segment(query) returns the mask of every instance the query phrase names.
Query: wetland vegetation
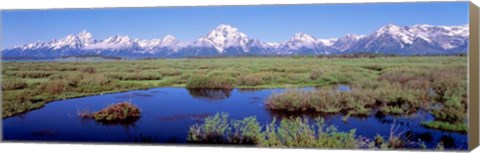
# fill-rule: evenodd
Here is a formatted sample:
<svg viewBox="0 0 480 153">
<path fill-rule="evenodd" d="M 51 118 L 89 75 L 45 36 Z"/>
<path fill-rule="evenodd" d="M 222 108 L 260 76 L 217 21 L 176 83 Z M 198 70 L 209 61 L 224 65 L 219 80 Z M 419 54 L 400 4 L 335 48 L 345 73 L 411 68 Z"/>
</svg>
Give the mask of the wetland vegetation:
<svg viewBox="0 0 480 153">
<path fill-rule="evenodd" d="M 114 61 L 74 62 L 2 62 L 2 116 L 5 118 L 43 107 L 46 103 L 58 100 L 139 89 L 145 89 L 157 87 L 184 87 L 196 95 L 215 94 L 201 89 L 214 89 L 227 92 L 235 88 L 243 89 L 260 88 L 289 88 L 285 91 L 271 94 L 265 101 L 265 108 L 274 111 L 282 111 L 294 113 L 314 112 L 329 114 L 343 114 L 347 117 L 352 116 L 367 116 L 377 111 L 385 115 L 403 116 L 423 111 L 433 114 L 434 120 L 422 123 L 426 127 L 449 131 L 466 132 L 467 98 L 467 58 L 463 56 L 433 56 L 389 57 L 377 56 L 355 57 L 305 57 L 253 57 L 231 58 L 181 59 L 165 59 Z M 368 142 L 360 141 L 353 130 L 349 132 L 338 132 L 334 127 L 326 128 L 320 119 L 313 122 L 298 118 L 282 119 L 277 126 L 275 121 L 262 125 L 252 116 L 241 120 L 229 120 L 227 114 L 218 114 L 205 119 L 204 123 L 193 125 L 190 129 L 187 141 L 202 143 L 252 144 L 263 146 L 296 147 L 359 148 L 383 148 L 402 146 L 402 142 L 394 142 L 396 138 L 371 138 Z M 113 106 L 90 114 L 95 120 L 114 120 L 118 118 L 110 116 L 117 109 L 109 109 L 117 106 Z M 119 107 L 118 111 L 136 112 L 139 108 L 129 107 Z M 339 84 L 350 87 L 349 91 L 340 91 L 336 89 Z M 315 87 L 315 90 L 297 90 L 296 87 Z M 309 131 L 299 135 L 293 133 L 300 131 Z M 128 117 L 121 114 L 116 114 L 122 118 Z M 312 124 L 316 127 L 307 126 Z"/>
</svg>

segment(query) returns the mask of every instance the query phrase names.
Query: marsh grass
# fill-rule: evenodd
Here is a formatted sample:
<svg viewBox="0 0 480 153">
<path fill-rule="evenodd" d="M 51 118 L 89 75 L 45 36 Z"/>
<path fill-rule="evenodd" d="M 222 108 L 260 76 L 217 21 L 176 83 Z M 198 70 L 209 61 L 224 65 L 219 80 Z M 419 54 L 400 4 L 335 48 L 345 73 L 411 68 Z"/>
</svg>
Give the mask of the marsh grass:
<svg viewBox="0 0 480 153">
<path fill-rule="evenodd" d="M 15 73 L 17 77 L 24 78 L 44 78 L 49 76 L 53 74 L 52 72 L 40 71 L 31 71 L 33 72 L 27 71 L 22 71 Z"/>
<path fill-rule="evenodd" d="M 2 90 L 14 90 L 23 89 L 27 87 L 28 85 L 25 81 L 18 79 L 8 79 L 6 80 L 2 80 Z"/>
<path fill-rule="evenodd" d="M 196 124 L 191 126 L 187 137 L 187 141 L 191 143 L 200 143 L 223 144 L 255 144 L 259 142 L 260 132 L 261 128 L 255 117 L 248 117 L 241 120 L 236 120 L 230 121 L 228 118 L 229 115 L 226 113 L 218 113 L 213 116 L 210 116 L 204 119 L 204 122 L 201 124 Z"/>
<path fill-rule="evenodd" d="M 452 124 L 448 122 L 436 121 L 432 121 L 428 122 L 425 122 L 421 124 L 428 128 L 439 129 L 439 130 L 450 131 L 466 133 L 468 129 L 468 126 L 465 124 L 464 123 Z"/>
<path fill-rule="evenodd" d="M 351 115 L 362 115 L 367 116 L 370 112 L 370 108 L 375 104 L 375 100 L 371 92 L 366 90 L 361 90 L 353 89 L 349 92 L 342 92 L 335 88 L 324 88 L 319 90 L 310 91 L 294 90 L 272 95 L 267 99 L 266 106 L 269 109 L 277 110 L 296 111 L 314 111 L 322 113 L 332 113 L 347 112 Z"/>
<path fill-rule="evenodd" d="M 342 132 L 338 131 L 336 127 L 332 126 L 325 126 L 323 119 L 317 118 L 314 123 L 312 127 L 311 123 L 307 119 L 303 119 L 298 117 L 298 118 L 283 119 L 280 121 L 280 125 L 276 126 L 275 124 L 275 120 L 270 123 L 271 124 L 266 125 L 265 130 L 262 134 L 262 139 L 258 145 L 264 147 L 294 147 L 307 148 L 311 147 L 322 148 L 341 148 L 346 149 L 359 148 L 357 138 L 356 140 L 355 130 L 353 129 L 348 132 Z"/>
<path fill-rule="evenodd" d="M 296 117 L 284 118 L 278 121 L 275 117 L 272 121 L 261 125 L 253 115 L 240 120 L 230 120 L 228 113 L 218 113 L 213 116 L 206 117 L 203 122 L 198 123 L 190 127 L 187 139 L 189 143 L 233 144 L 254 145 L 262 147 L 270 147 L 281 148 L 285 147 L 310 148 L 324 148 L 351 149 L 358 148 L 381 149 L 387 149 L 411 147 L 425 147 L 422 141 L 415 142 L 405 136 L 405 131 L 400 131 L 400 127 L 394 122 L 391 127 L 389 136 L 385 137 L 378 135 L 371 139 L 356 135 L 356 130 L 352 129 L 347 132 L 340 131 L 334 126 L 328 126 L 322 118 L 317 118 L 310 120 L 306 118 Z"/>
<path fill-rule="evenodd" d="M 140 109 L 138 108 L 134 105 L 128 102 L 120 102 L 122 103 L 113 104 L 99 111 L 91 113 L 88 112 L 90 111 L 79 112 L 78 115 L 83 118 L 92 118 L 96 120 L 96 121 L 105 122 L 120 122 L 128 120 L 134 120 L 139 118 L 140 116 Z"/>
<path fill-rule="evenodd" d="M 322 87 L 338 84 L 345 84 L 351 86 L 354 92 L 347 94 L 323 91 L 319 93 L 323 97 L 317 98 L 312 92 L 306 95 L 330 105 L 318 104 L 290 93 L 294 106 L 285 108 L 296 110 L 315 109 L 324 112 L 343 112 L 353 114 L 369 114 L 372 97 L 380 103 L 386 113 L 394 113 L 415 112 L 420 107 L 436 104 L 440 104 L 441 108 L 446 113 L 466 116 L 466 57 L 455 56 L 435 57 L 377 57 L 363 56 L 329 57 L 312 57 L 277 58 L 228 58 L 194 59 L 181 60 L 175 59 L 116 61 L 80 62 L 2 62 L 2 87 L 3 91 L 2 100 L 3 118 L 43 106 L 45 103 L 61 99 L 138 89 L 168 86 L 195 88 L 215 88 L 220 89 L 245 88 L 273 88 L 318 86 Z M 435 116 L 438 121 L 456 124 L 461 122 L 449 120 L 462 120 L 458 117 L 453 117 L 439 114 Z M 327 100 L 338 98 L 343 102 Z M 456 102 L 446 102 L 450 99 L 457 99 Z M 452 105 L 456 109 L 449 109 Z"/>
<path fill-rule="evenodd" d="M 188 81 L 185 87 L 191 89 L 202 89 L 200 88 L 207 89 L 233 89 L 233 80 L 234 79 L 223 76 L 210 76 L 202 75 L 199 75 L 195 76 L 191 76 Z"/>
</svg>

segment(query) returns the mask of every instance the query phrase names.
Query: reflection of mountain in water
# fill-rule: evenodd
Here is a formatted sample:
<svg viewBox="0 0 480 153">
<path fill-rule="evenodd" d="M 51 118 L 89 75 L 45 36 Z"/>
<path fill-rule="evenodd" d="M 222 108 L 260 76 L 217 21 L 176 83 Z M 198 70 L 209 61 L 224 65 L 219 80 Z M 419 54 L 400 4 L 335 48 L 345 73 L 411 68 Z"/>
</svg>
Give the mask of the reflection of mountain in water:
<svg viewBox="0 0 480 153">
<path fill-rule="evenodd" d="M 231 96 L 231 94 L 232 90 L 226 89 L 188 89 L 190 95 L 194 98 L 210 100 L 222 100 L 227 98 Z"/>
</svg>

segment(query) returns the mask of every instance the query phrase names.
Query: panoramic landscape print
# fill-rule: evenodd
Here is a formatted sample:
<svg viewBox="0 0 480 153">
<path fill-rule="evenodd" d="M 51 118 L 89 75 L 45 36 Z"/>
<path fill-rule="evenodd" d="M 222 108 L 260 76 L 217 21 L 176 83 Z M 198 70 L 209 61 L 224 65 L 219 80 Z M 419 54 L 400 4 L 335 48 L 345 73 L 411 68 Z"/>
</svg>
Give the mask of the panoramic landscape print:
<svg viewBox="0 0 480 153">
<path fill-rule="evenodd" d="M 319 4 L 298 5 L 218 6 L 135 8 L 69 9 L 37 10 L 10 10 L 1 12 L 2 20 L 2 72 L 1 93 L 2 129 L 4 141 L 46 142 L 155 144 L 236 146 L 286 148 L 349 149 L 467 150 L 468 142 L 467 129 L 467 61 L 469 37 L 468 2 L 432 2 L 424 3 Z"/>
</svg>

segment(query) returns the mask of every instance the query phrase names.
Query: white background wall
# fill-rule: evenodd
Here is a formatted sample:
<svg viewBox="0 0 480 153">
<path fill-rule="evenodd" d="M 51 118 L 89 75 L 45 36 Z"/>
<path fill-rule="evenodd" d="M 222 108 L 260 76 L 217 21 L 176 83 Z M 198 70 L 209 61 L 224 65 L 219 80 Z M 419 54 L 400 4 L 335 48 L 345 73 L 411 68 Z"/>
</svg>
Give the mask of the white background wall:
<svg viewBox="0 0 480 153">
<path fill-rule="evenodd" d="M 41 153 L 45 152 L 52 153 L 88 153 L 92 152 L 115 153 L 146 153 L 150 152 L 161 153 L 174 153 L 178 152 L 201 153 L 205 152 L 212 153 L 252 153 L 256 152 L 269 153 L 306 153 L 321 152 L 344 153 L 355 152 L 366 153 L 371 152 L 380 153 L 385 152 L 394 153 L 402 151 L 383 151 L 361 150 L 331 150 L 309 149 L 277 149 L 255 148 L 221 147 L 198 147 L 190 146 L 186 147 L 170 146 L 121 145 L 79 144 L 22 143 L 0 143 L 0 152 L 7 153 L 18 153 L 22 152 L 37 153 Z M 0 0 L 0 9 L 37 9 L 60 8 L 89 8 L 112 7 L 130 7 L 153 6 L 181 6 L 204 5 L 234 5 L 257 4 L 283 4 L 316 3 L 343 3 L 388 2 L 404 2 L 427 1 L 429 0 L 260 0 L 184 0 L 160 0 L 156 1 L 150 0 Z M 480 0 L 473 0 L 471 1 L 480 6 Z M 480 152 L 479 147 L 473 152 Z M 436 1 L 449 1 L 447 0 L 433 0 Z M 418 151 L 407 151 L 410 152 L 420 152 Z"/>
</svg>

